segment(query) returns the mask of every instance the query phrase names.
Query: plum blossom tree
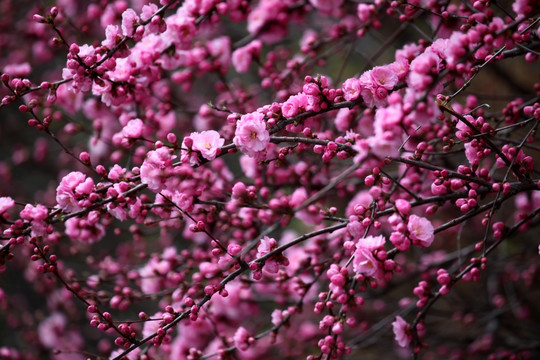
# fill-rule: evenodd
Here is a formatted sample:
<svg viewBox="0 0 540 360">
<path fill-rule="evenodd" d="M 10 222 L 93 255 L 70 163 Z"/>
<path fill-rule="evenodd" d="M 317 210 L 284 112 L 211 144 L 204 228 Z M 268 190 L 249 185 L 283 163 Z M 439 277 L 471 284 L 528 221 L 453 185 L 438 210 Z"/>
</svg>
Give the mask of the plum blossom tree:
<svg viewBox="0 0 540 360">
<path fill-rule="evenodd" d="M 540 5 L 537 0 L 496 1 L 383 0 L 205 0 L 25 1 L 3 0 L 0 5 L 0 180 L 0 358 L 5 359 L 317 359 L 375 358 L 532 359 L 540 357 L 539 268 L 540 181 L 538 128 L 540 121 Z"/>
</svg>

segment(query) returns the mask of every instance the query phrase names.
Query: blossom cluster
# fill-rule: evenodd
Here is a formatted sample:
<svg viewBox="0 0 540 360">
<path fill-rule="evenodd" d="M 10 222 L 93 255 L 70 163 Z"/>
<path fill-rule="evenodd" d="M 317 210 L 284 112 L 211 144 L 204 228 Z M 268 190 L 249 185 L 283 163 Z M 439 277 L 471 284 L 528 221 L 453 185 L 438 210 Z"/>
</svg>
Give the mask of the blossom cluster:
<svg viewBox="0 0 540 360">
<path fill-rule="evenodd" d="M 121 0 L 86 4 L 72 0 L 59 0 L 28 7 L 13 0 L 6 0 L 1 11 L 7 15 L 0 31 L 0 100 L 2 151 L 0 157 L 0 297 L 1 331 L 7 336 L 0 349 L 1 359 L 154 359 L 357 358 L 369 352 L 395 358 L 538 358 L 537 315 L 532 305 L 539 294 L 537 257 L 540 193 L 538 126 L 540 122 L 540 82 L 537 78 L 540 44 L 537 1 L 451 3 L 437 0 L 360 3 L 342 0 L 193 0 L 179 1 Z"/>
</svg>

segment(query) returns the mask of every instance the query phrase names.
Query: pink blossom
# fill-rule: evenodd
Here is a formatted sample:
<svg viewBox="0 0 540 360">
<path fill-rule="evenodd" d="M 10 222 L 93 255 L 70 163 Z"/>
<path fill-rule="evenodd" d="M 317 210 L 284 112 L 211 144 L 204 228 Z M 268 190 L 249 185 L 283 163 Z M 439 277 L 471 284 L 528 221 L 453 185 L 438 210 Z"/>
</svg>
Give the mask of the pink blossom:
<svg viewBox="0 0 540 360">
<path fill-rule="evenodd" d="M 402 199 L 397 199 L 395 202 L 396 209 L 398 210 L 401 215 L 408 215 L 411 209 L 411 205 L 409 201 Z"/>
<path fill-rule="evenodd" d="M 344 82 L 342 87 L 344 94 L 344 98 L 348 101 L 354 100 L 358 98 L 360 96 L 361 92 L 361 86 L 357 78 L 349 78 Z"/>
<path fill-rule="evenodd" d="M 395 157 L 399 156 L 399 150 L 403 142 L 400 137 L 389 131 L 387 131 L 379 135 L 372 136 L 366 139 L 370 147 L 372 154 L 376 155 L 380 159 L 384 159 L 387 157 Z"/>
<path fill-rule="evenodd" d="M 374 276 L 378 269 L 378 262 L 371 251 L 363 248 L 357 248 L 354 254 L 353 266 L 353 270 L 357 273 L 362 274 L 366 276 Z"/>
<path fill-rule="evenodd" d="M 141 137 L 143 132 L 143 128 L 144 124 L 143 124 L 142 120 L 137 118 L 137 119 L 130 120 L 122 130 L 122 134 L 124 137 L 129 138 L 136 139 Z"/>
<path fill-rule="evenodd" d="M 186 192 L 187 193 L 176 191 L 173 194 L 171 199 L 175 205 L 179 207 L 182 210 L 186 212 L 191 212 L 193 209 L 193 200 L 194 202 L 193 196 Z"/>
<path fill-rule="evenodd" d="M 188 15 L 181 7 L 177 12 L 177 13 L 167 17 L 165 21 L 167 26 L 166 31 L 162 35 L 162 37 L 167 43 L 176 45 L 181 49 L 185 49 L 196 34 L 197 29 L 195 25 L 195 18 Z M 149 29 L 153 32 L 158 29 Z"/>
<path fill-rule="evenodd" d="M 409 71 L 409 63 L 406 59 L 402 58 L 397 58 L 396 61 L 388 65 L 389 68 L 395 73 L 398 78 L 399 81 L 403 81 L 406 77 Z"/>
<path fill-rule="evenodd" d="M 200 164 L 200 161 L 198 153 L 194 151 L 192 151 L 193 144 L 193 140 L 190 136 L 186 136 L 183 140 L 181 146 L 180 158 L 183 164 L 187 164 L 188 162 L 191 166 L 195 166 Z"/>
<path fill-rule="evenodd" d="M 468 47 L 469 42 L 475 43 L 479 41 L 470 41 L 471 38 L 475 36 L 480 36 L 475 32 L 471 31 L 470 33 L 463 34 L 465 33 L 454 32 L 447 41 L 445 51 L 445 59 L 447 63 L 452 66 L 455 66 L 461 57 L 467 53 Z"/>
<path fill-rule="evenodd" d="M 106 27 L 105 32 L 105 38 L 101 43 L 102 46 L 110 49 L 116 46 L 118 43 L 122 38 L 121 30 L 119 26 L 110 24 Z"/>
<path fill-rule="evenodd" d="M 392 232 L 389 238 L 389 239 L 392 243 L 398 250 L 403 252 L 408 250 L 410 247 L 411 243 L 409 239 L 403 234 L 399 232 L 395 231 L 393 232 Z"/>
<path fill-rule="evenodd" d="M 266 123 L 264 120 L 264 114 L 254 112 L 242 116 L 236 125 L 235 137 L 233 138 L 233 142 L 239 149 L 241 151 L 251 157 L 255 157 L 265 150 L 270 141 L 270 135 L 267 129 Z"/>
<path fill-rule="evenodd" d="M 353 265 L 353 269 L 356 273 L 360 273 L 366 276 L 374 276 L 377 272 L 379 268 L 379 261 L 375 258 L 373 254 L 373 250 L 380 248 L 383 246 L 386 240 L 383 235 L 375 236 L 370 236 L 372 235 L 366 237 L 359 240 L 356 245 L 356 249 L 354 253 Z"/>
<path fill-rule="evenodd" d="M 96 211 L 92 211 L 85 217 L 80 218 L 76 217 L 71 218 L 65 221 L 65 226 L 66 228 L 65 233 L 74 241 L 78 241 L 86 243 L 95 243 L 102 239 L 106 232 L 104 225 L 99 222 L 101 218 L 99 213 Z"/>
<path fill-rule="evenodd" d="M 63 211 L 68 212 L 78 211 L 78 210 L 82 209 L 78 202 L 82 195 L 88 195 L 93 190 L 94 184 L 92 178 L 87 178 L 83 173 L 76 171 L 77 172 L 72 172 L 63 177 L 59 185 L 56 190 L 56 200 L 59 206 Z"/>
<path fill-rule="evenodd" d="M 360 20 L 364 23 L 368 23 L 371 19 L 376 10 L 374 5 L 372 4 L 360 3 L 357 7 L 357 15 Z"/>
<path fill-rule="evenodd" d="M 47 229 L 48 225 L 45 221 L 49 215 L 49 211 L 44 205 L 38 204 L 35 206 L 28 203 L 20 213 L 20 217 L 25 220 L 30 221 L 31 225 L 31 230 L 32 236 L 45 236 L 47 233 Z"/>
<path fill-rule="evenodd" d="M 128 9 L 123 12 L 122 17 L 122 24 L 121 26 L 122 30 L 122 34 L 125 36 L 131 37 L 134 35 L 135 29 L 135 24 L 137 24 L 139 20 L 138 16 L 137 15 L 133 9 Z"/>
<path fill-rule="evenodd" d="M 366 159 L 370 152 L 370 147 L 368 141 L 365 139 L 359 139 L 361 140 L 357 140 L 353 146 L 353 148 L 357 153 L 355 157 L 354 158 L 354 162 L 356 163 L 360 163 Z"/>
<path fill-rule="evenodd" d="M 53 312 L 51 315 L 41 321 L 37 329 L 37 333 L 39 340 L 44 347 L 51 350 L 60 348 L 66 350 L 66 352 L 71 354 L 67 357 L 60 355 L 63 360 L 69 358 L 76 360 L 84 359 L 84 356 L 76 354 L 76 351 L 72 353 L 70 350 L 76 350 L 80 349 L 83 344 L 83 340 L 79 334 L 68 329 L 69 321 L 63 313 L 57 312 Z M 54 358 L 60 358 L 60 357 L 54 356 Z"/>
<path fill-rule="evenodd" d="M 338 131 L 344 132 L 352 128 L 353 119 L 354 119 L 355 112 L 347 108 L 341 108 L 343 109 L 339 109 L 339 110 L 335 116 L 334 121 L 335 126 Z"/>
<path fill-rule="evenodd" d="M 411 238 L 414 242 L 418 242 L 419 245 L 423 247 L 429 247 L 432 243 L 434 239 L 434 228 L 431 222 L 426 218 L 415 215 L 410 215 L 407 226 Z"/>
<path fill-rule="evenodd" d="M 388 90 L 392 90 L 399 80 L 392 66 L 387 65 L 385 66 L 376 67 L 369 71 L 364 72 L 359 79 L 362 97 L 367 106 L 372 107 L 382 107 L 387 104 Z"/>
<path fill-rule="evenodd" d="M 410 65 L 410 70 L 407 79 L 407 83 L 410 88 L 418 92 L 426 91 L 434 79 L 433 75 L 439 73 L 441 60 L 438 55 L 431 51 L 427 50 L 412 61 Z"/>
<path fill-rule="evenodd" d="M 150 19 L 152 15 L 158 11 L 158 7 L 156 4 L 150 3 L 151 4 L 145 5 L 143 6 L 141 10 L 141 15 L 140 17 L 142 21 L 146 21 Z"/>
<path fill-rule="evenodd" d="M 43 205 L 39 204 L 35 206 L 30 204 L 27 204 L 24 209 L 20 212 L 20 217 L 23 219 L 31 221 L 42 221 L 48 218 L 49 212 L 47 208 Z"/>
<path fill-rule="evenodd" d="M 264 236 L 260 241 L 260 243 L 257 249 L 257 257 L 259 257 L 263 256 L 267 254 L 276 248 L 277 248 L 278 245 L 276 240 L 267 236 Z"/>
<path fill-rule="evenodd" d="M 165 248 L 163 254 L 171 251 L 171 260 L 167 260 L 157 256 L 152 257 L 143 267 L 138 270 L 141 279 L 140 284 L 141 290 L 146 293 L 154 293 L 160 291 L 166 286 L 166 274 L 171 271 L 171 263 L 177 256 L 176 252 L 174 248 Z"/>
<path fill-rule="evenodd" d="M 389 106 L 382 108 L 377 109 L 375 116 L 375 125 L 379 131 L 381 133 L 385 131 L 394 131 L 400 124 L 404 117 L 403 109 L 401 104 L 394 104 Z"/>
<path fill-rule="evenodd" d="M 309 0 L 309 1 L 313 7 L 314 7 L 323 13 L 330 13 L 334 10 L 339 9 L 343 3 L 344 0 Z"/>
<path fill-rule="evenodd" d="M 0 197 L 0 215 L 2 214 L 14 206 L 15 202 L 14 201 L 11 197 Z"/>
<path fill-rule="evenodd" d="M 305 53 L 309 52 L 311 48 L 317 41 L 319 37 L 318 33 L 312 29 L 307 29 L 303 34 L 301 39 L 300 40 L 300 48 L 303 53 Z"/>
<path fill-rule="evenodd" d="M 284 318 L 283 313 L 283 311 L 278 309 L 275 309 L 271 314 L 271 321 L 273 325 L 277 326 L 282 323 Z"/>
<path fill-rule="evenodd" d="M 348 232 L 352 237 L 354 239 L 360 239 L 365 233 L 365 228 L 361 222 L 357 220 L 352 220 L 350 221 L 349 221 L 346 228 Z"/>
<path fill-rule="evenodd" d="M 429 101 L 418 106 L 418 102 L 420 99 L 420 94 L 412 89 L 407 89 L 403 98 L 404 106 L 413 106 L 414 110 L 410 114 L 406 116 L 405 122 L 406 124 L 425 125 L 431 124 L 438 117 L 441 112 L 440 108 L 435 101 Z M 438 84 L 431 92 L 435 93 L 442 91 L 442 84 Z"/>
<path fill-rule="evenodd" d="M 158 192 L 164 189 L 168 178 L 173 173 L 173 160 L 177 157 L 169 153 L 168 147 L 162 147 L 149 152 L 140 169 L 141 182 L 148 185 L 149 189 Z"/>
<path fill-rule="evenodd" d="M 73 88 L 67 84 L 62 84 L 57 87 L 56 93 L 57 99 L 55 103 L 60 106 L 64 109 L 71 115 L 73 115 L 82 108 L 83 102 L 83 93 L 73 91 Z"/>
<path fill-rule="evenodd" d="M 261 241 L 257 249 L 257 258 L 265 255 L 269 253 L 273 250 L 278 247 L 277 241 L 275 239 L 264 236 Z M 268 272 L 273 273 L 277 273 L 279 268 L 279 264 L 276 260 L 271 257 L 265 261 L 265 265 L 264 267 Z"/>
<path fill-rule="evenodd" d="M 398 60 L 402 59 L 407 61 L 407 63 L 410 63 L 414 58 L 420 54 L 423 49 L 421 45 L 413 43 L 409 43 L 409 44 L 404 45 L 402 49 L 397 50 L 395 56 L 396 60 Z"/>
<path fill-rule="evenodd" d="M 276 21 L 279 14 L 286 9 L 286 3 L 282 0 L 267 0 L 259 2 L 257 6 L 249 13 L 247 20 L 247 29 L 250 34 L 256 34 L 262 30 L 266 23 L 273 21 Z"/>
<path fill-rule="evenodd" d="M 192 149 L 200 152 L 203 158 L 207 160 L 211 160 L 215 159 L 217 155 L 220 148 L 224 145 L 225 139 L 221 138 L 218 132 L 213 130 L 209 130 L 207 131 L 203 131 L 199 133 L 195 132 L 190 134 L 191 139 L 193 140 L 193 144 Z"/>
<path fill-rule="evenodd" d="M 14 63 L 4 66 L 2 72 L 6 73 L 13 77 L 24 77 L 29 75 L 32 69 L 30 64 L 28 62 L 24 62 L 22 63 Z"/>
<path fill-rule="evenodd" d="M 465 154 L 471 166 L 476 165 L 478 165 L 481 159 L 480 153 L 482 155 L 481 151 L 478 151 L 478 148 L 474 147 L 472 143 L 470 142 L 464 145 L 465 150 Z"/>
<path fill-rule="evenodd" d="M 361 191 L 356 194 L 351 200 L 347 206 L 344 214 L 348 217 L 352 215 L 359 215 L 364 213 L 368 209 L 372 206 L 373 198 L 368 191 Z"/>
<path fill-rule="evenodd" d="M 211 56 L 214 60 L 214 65 L 218 66 L 226 72 L 231 62 L 231 42 L 229 36 L 222 36 L 214 39 L 210 41 L 207 41 L 206 46 Z"/>
<path fill-rule="evenodd" d="M 533 11 L 534 7 L 534 2 L 527 0 L 516 0 L 512 5 L 512 9 L 517 15 L 517 19 L 521 20 L 522 19 L 524 18 Z"/>
<path fill-rule="evenodd" d="M 242 155 L 239 160 L 240 166 L 244 174 L 249 178 L 255 178 L 256 175 L 258 171 L 258 164 L 256 159 L 252 157 L 250 157 L 246 155 Z"/>
<path fill-rule="evenodd" d="M 232 54 L 232 63 L 238 73 L 244 73 L 248 71 L 251 63 L 253 59 L 255 59 L 259 56 L 262 46 L 262 42 L 257 39 L 252 41 L 247 45 L 239 48 L 235 50 Z"/>
<path fill-rule="evenodd" d="M 92 88 L 92 79 L 86 75 L 83 67 L 74 59 L 68 59 L 66 66 L 62 71 L 62 76 L 64 80 L 73 79 L 68 86 L 75 91 L 85 93 L 89 92 Z M 80 46 L 78 56 L 87 66 L 93 65 L 97 59 L 95 52 L 96 49 L 92 46 L 85 44 Z"/>
<path fill-rule="evenodd" d="M 117 164 L 115 164 L 109 171 L 108 175 L 107 175 L 109 179 L 110 180 L 114 182 L 118 181 L 125 175 L 126 171 L 127 170 L 121 167 Z"/>
<path fill-rule="evenodd" d="M 292 96 L 282 105 L 282 112 L 283 116 L 288 117 L 292 117 L 303 111 L 307 107 L 308 97 L 304 93 L 300 93 Z"/>
<path fill-rule="evenodd" d="M 409 324 L 400 316 L 396 316 L 396 320 L 392 324 L 393 330 L 395 337 L 396 342 L 402 347 L 408 347 L 411 341 L 411 336 L 409 328 Z"/>
<path fill-rule="evenodd" d="M 248 349 L 250 344 L 249 341 L 250 336 L 247 330 L 243 327 L 239 327 L 235 333 L 234 336 L 234 343 L 237 348 L 242 351 L 244 351 Z"/>
<path fill-rule="evenodd" d="M 382 87 L 387 90 L 391 90 L 396 85 L 398 81 L 398 77 L 397 75 L 391 66 L 379 66 L 374 68 L 369 72 L 375 86 L 378 87 Z"/>
<path fill-rule="evenodd" d="M 371 235 L 360 239 L 359 240 L 356 245 L 357 249 L 361 248 L 369 250 L 374 250 L 380 248 L 385 244 L 386 240 L 384 236 L 383 235 L 375 236 L 371 236 Z"/>
</svg>

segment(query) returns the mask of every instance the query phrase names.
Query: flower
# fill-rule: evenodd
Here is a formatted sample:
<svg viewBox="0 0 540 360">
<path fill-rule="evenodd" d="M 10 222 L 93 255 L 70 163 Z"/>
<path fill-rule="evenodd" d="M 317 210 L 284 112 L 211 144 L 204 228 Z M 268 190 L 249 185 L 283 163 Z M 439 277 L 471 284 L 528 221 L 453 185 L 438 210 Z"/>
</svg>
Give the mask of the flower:
<svg viewBox="0 0 540 360">
<path fill-rule="evenodd" d="M 128 8 L 123 12 L 122 17 L 122 24 L 121 26 L 122 30 L 122 34 L 125 36 L 131 37 L 134 35 L 135 31 L 135 26 L 139 19 L 136 13 L 133 9 Z"/>
<path fill-rule="evenodd" d="M 71 240 L 86 243 L 94 243 L 100 241 L 105 235 L 106 231 L 104 225 L 100 223 L 100 214 L 96 211 L 90 211 L 85 218 L 80 218 L 74 217 L 65 221 L 65 233 L 69 236 Z"/>
<path fill-rule="evenodd" d="M 377 273 L 379 261 L 375 258 L 373 254 L 373 250 L 377 249 L 382 247 L 386 241 L 383 235 L 377 236 L 368 236 L 359 240 L 356 245 L 356 249 L 354 254 L 353 265 L 353 269 L 356 273 L 360 273 L 366 276 L 373 276 Z"/>
<path fill-rule="evenodd" d="M 430 246 L 434 239 L 434 228 L 431 222 L 427 218 L 421 217 L 415 215 L 411 215 L 408 222 L 407 227 L 411 238 L 414 242 L 418 242 L 419 246 L 426 247 Z"/>
<path fill-rule="evenodd" d="M 342 5 L 343 1 L 344 0 L 310 0 L 311 5 L 316 8 L 323 13 L 327 14 L 332 12 L 333 10 L 338 9 Z"/>
<path fill-rule="evenodd" d="M 282 112 L 283 116 L 288 117 L 292 117 L 296 115 L 301 112 L 307 107 L 308 98 L 306 94 L 301 93 L 291 96 L 282 106 Z"/>
<path fill-rule="evenodd" d="M 243 351 L 247 350 L 250 344 L 249 340 L 250 336 L 247 330 L 243 327 L 239 327 L 235 333 L 234 338 L 233 336 L 235 346 L 240 350 Z"/>
<path fill-rule="evenodd" d="M 169 149 L 165 147 L 162 147 L 149 152 L 140 169 L 141 182 L 148 185 L 149 189 L 155 192 L 159 192 L 166 188 L 167 179 L 173 172 L 173 164 L 172 160 L 176 158 L 176 156 L 170 154 Z"/>
<path fill-rule="evenodd" d="M 395 339 L 398 344 L 402 347 L 408 347 L 411 341 L 411 337 L 409 328 L 409 324 L 400 316 L 396 316 L 396 320 L 392 323 L 393 331 L 395 335 Z"/>
<path fill-rule="evenodd" d="M 63 177 L 59 185 L 56 190 L 56 200 L 60 208 L 64 211 L 69 212 L 81 210 L 83 208 L 79 205 L 78 201 L 82 195 L 89 195 L 94 187 L 94 183 L 92 179 L 87 177 L 81 172 L 76 171 L 70 173 Z"/>
<path fill-rule="evenodd" d="M 343 83 L 342 87 L 344 95 L 345 100 L 349 101 L 357 99 L 360 95 L 361 91 L 361 87 L 359 82 L 358 79 L 354 78 L 349 78 Z"/>
<path fill-rule="evenodd" d="M 264 120 L 264 114 L 256 112 L 253 112 L 242 116 L 238 122 L 233 140 L 233 143 L 244 153 L 251 157 L 255 157 L 265 150 L 270 140 L 270 136 L 266 127 L 266 123 Z"/>
<path fill-rule="evenodd" d="M 397 199 L 395 202 L 395 204 L 396 208 L 401 215 L 408 215 L 411 209 L 411 205 L 409 201 L 402 199 Z"/>
<path fill-rule="evenodd" d="M 257 258 L 261 257 L 269 253 L 273 250 L 279 246 L 276 240 L 265 235 L 261 240 L 261 242 L 257 249 Z M 272 258 L 267 259 L 265 263 L 265 268 L 268 272 L 273 273 L 277 273 L 279 268 L 279 264 L 274 257 L 270 257 Z"/>
<path fill-rule="evenodd" d="M 0 197 L 0 214 L 2 214 L 14 206 L 15 202 L 14 201 L 11 197 Z"/>
<path fill-rule="evenodd" d="M 382 87 L 388 90 L 392 90 L 394 86 L 398 83 L 399 80 L 397 75 L 394 70 L 392 66 L 386 65 L 388 66 L 381 66 L 375 67 L 370 71 L 370 75 L 374 85 L 378 87 Z"/>
<path fill-rule="evenodd" d="M 358 81 L 361 89 L 361 94 L 363 99 L 367 106 L 372 107 L 384 107 L 387 103 L 388 91 L 392 89 L 396 85 L 399 80 L 394 68 L 389 65 L 376 67 L 371 70 L 364 72 L 360 77 Z"/>
<path fill-rule="evenodd" d="M 378 262 L 373 255 L 372 251 L 362 248 L 357 248 L 354 254 L 353 268 L 356 273 L 360 273 L 366 276 L 374 276 L 378 269 Z"/>
<path fill-rule="evenodd" d="M 256 39 L 251 42 L 247 45 L 239 48 L 235 50 L 232 54 L 232 63 L 238 73 L 244 73 L 248 71 L 251 63 L 253 59 L 258 57 L 263 44 L 260 40 Z"/>
<path fill-rule="evenodd" d="M 131 138 L 135 139 L 141 137 L 143 132 L 143 124 L 142 120 L 137 118 L 137 119 L 130 120 L 122 130 L 122 135 L 127 138 Z"/>
<path fill-rule="evenodd" d="M 49 217 L 49 211 L 44 205 L 38 204 L 35 206 L 28 203 L 20 213 L 20 217 L 25 220 L 30 221 L 31 225 L 31 232 L 32 236 L 45 236 L 47 233 L 47 224 L 45 220 Z"/>
<path fill-rule="evenodd" d="M 191 139 L 193 140 L 193 144 L 192 149 L 200 152 L 203 158 L 207 160 L 211 160 L 215 159 L 218 153 L 219 148 L 224 145 L 225 139 L 221 138 L 218 132 L 213 130 L 209 130 L 207 131 L 203 131 L 199 133 L 195 132 L 190 135 Z"/>
</svg>

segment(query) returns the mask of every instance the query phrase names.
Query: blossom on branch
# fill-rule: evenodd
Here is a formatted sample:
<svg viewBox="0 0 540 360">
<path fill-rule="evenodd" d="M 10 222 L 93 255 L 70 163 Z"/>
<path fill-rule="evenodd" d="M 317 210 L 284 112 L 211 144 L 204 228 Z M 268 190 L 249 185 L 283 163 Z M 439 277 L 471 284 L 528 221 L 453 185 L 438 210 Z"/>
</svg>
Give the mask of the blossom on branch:
<svg viewBox="0 0 540 360">
<path fill-rule="evenodd" d="M 56 201 L 61 209 L 66 212 L 71 212 L 81 210 L 82 206 L 79 202 L 84 195 L 89 195 L 94 189 L 94 183 L 92 178 L 88 178 L 82 173 L 77 171 L 75 172 L 71 172 L 63 177 L 59 185 L 56 190 Z"/>
<path fill-rule="evenodd" d="M 410 237 L 413 241 L 413 243 L 417 244 L 422 247 L 429 247 L 432 243 L 434 239 L 434 228 L 430 220 L 424 217 L 420 217 L 416 215 L 411 215 L 408 221 L 407 228 L 409 232 Z"/>
<path fill-rule="evenodd" d="M 235 135 L 232 142 L 239 148 L 239 150 L 251 157 L 259 157 L 265 150 L 270 141 L 270 136 L 268 131 L 266 122 L 264 120 L 264 114 L 257 112 L 243 115 L 237 123 L 236 128 Z"/>
<path fill-rule="evenodd" d="M 382 248 L 386 241 L 383 235 L 375 236 L 369 236 L 359 239 L 356 245 L 356 249 L 354 253 L 353 266 L 353 270 L 358 273 L 368 276 L 375 276 L 379 269 L 379 262 L 374 255 L 372 251 Z"/>
<path fill-rule="evenodd" d="M 408 347 L 411 341 L 411 336 L 410 332 L 409 325 L 401 316 L 396 316 L 395 320 L 392 324 L 393 330 L 395 337 L 395 339 L 399 346 L 404 347 Z"/>
<path fill-rule="evenodd" d="M 213 130 L 207 130 L 199 133 L 195 132 L 190 134 L 190 138 L 192 139 L 192 149 L 200 152 L 203 158 L 207 160 L 214 160 L 219 153 L 219 149 L 224 145 L 225 139 L 221 138 L 218 132 Z"/>
</svg>

